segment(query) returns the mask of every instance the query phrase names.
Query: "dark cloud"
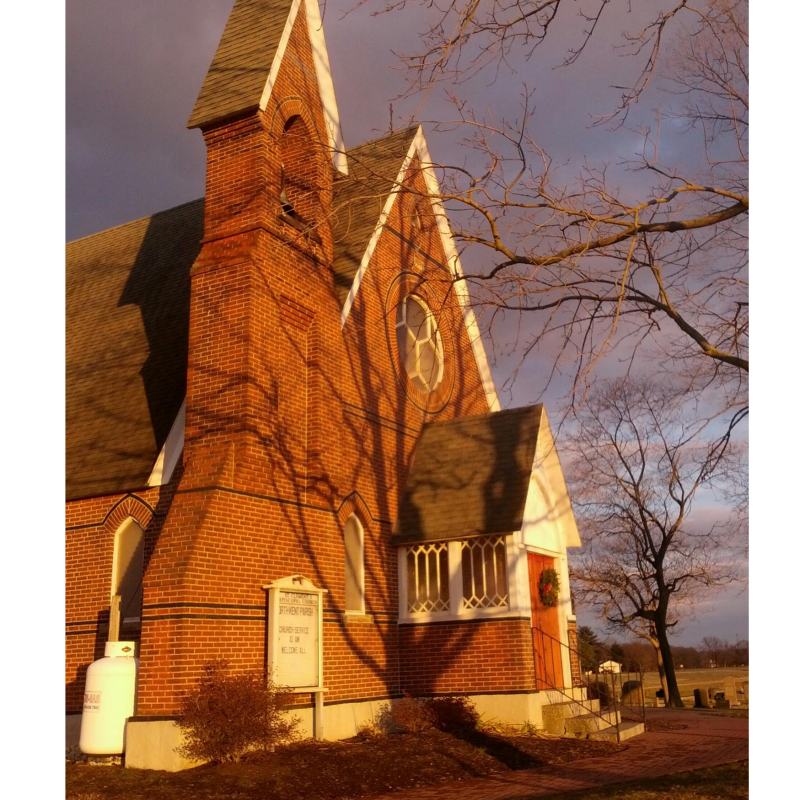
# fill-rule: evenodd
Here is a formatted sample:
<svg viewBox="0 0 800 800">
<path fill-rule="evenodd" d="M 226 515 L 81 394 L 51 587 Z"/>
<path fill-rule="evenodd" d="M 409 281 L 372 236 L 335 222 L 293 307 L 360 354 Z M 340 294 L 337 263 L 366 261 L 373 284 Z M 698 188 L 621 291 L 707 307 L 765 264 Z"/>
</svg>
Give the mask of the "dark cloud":
<svg viewBox="0 0 800 800">
<path fill-rule="evenodd" d="M 205 151 L 200 132 L 186 130 L 185 125 L 233 4 L 230 0 L 68 0 L 66 22 L 67 237 L 71 240 L 204 194 Z M 536 114 L 533 127 L 536 138 L 560 162 L 604 161 L 634 154 L 640 138 L 631 131 L 609 132 L 590 128 L 591 114 L 608 111 L 616 95 L 608 86 L 623 79 L 631 64 L 617 59 L 602 37 L 617 37 L 619 20 L 610 19 L 598 32 L 598 44 L 569 69 L 556 69 L 575 29 L 567 18 L 532 62 L 512 62 L 516 74 L 484 72 L 456 91 L 479 109 L 511 117 L 516 116 L 522 82 L 535 89 Z M 346 144 L 355 145 L 389 129 L 389 102 L 404 89 L 404 77 L 392 52 L 416 49 L 423 23 L 417 9 L 372 18 L 368 9 L 341 16 L 356 0 L 336 0 L 325 7 L 325 30 Z M 441 91 L 435 91 L 422 106 L 420 96 L 394 102 L 395 124 L 446 118 L 453 114 Z M 430 136 L 435 157 L 445 162 L 459 160 L 455 136 Z"/>
</svg>

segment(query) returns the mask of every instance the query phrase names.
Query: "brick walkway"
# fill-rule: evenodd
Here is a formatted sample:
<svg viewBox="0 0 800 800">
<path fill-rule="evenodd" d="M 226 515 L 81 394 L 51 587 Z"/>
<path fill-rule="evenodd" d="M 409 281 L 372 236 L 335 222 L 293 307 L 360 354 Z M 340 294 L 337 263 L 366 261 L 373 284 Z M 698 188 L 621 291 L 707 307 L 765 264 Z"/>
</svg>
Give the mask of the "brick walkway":
<svg viewBox="0 0 800 800">
<path fill-rule="evenodd" d="M 687 725 L 685 729 L 649 732 L 625 742 L 626 750 L 610 755 L 532 769 L 503 773 L 492 777 L 453 782 L 386 795 L 375 800 L 499 800 L 519 800 L 564 792 L 589 789 L 604 785 L 648 778 L 748 759 L 748 720 L 710 715 L 688 710 L 648 709 L 648 722 Z"/>
</svg>

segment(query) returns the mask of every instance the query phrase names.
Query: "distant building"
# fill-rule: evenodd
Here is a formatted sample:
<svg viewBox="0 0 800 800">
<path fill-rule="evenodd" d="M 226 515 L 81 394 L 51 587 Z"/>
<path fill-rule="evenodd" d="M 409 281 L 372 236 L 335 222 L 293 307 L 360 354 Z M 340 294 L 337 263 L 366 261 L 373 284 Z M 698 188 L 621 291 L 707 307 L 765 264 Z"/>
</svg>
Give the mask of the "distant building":
<svg viewBox="0 0 800 800">
<path fill-rule="evenodd" d="M 608 673 L 619 674 L 621 671 L 621 663 L 611 660 L 607 660 L 599 665 L 599 673 Z"/>
</svg>

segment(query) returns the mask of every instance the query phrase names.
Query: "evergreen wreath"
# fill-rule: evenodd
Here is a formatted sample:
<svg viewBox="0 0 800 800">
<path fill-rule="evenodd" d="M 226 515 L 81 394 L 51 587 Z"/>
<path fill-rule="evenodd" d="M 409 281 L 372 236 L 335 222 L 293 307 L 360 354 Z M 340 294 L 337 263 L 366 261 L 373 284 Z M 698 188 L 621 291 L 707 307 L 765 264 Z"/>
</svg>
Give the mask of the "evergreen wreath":
<svg viewBox="0 0 800 800">
<path fill-rule="evenodd" d="M 542 571 L 538 585 L 540 599 L 544 606 L 551 607 L 557 605 L 560 585 L 558 574 L 555 569 L 549 568 Z"/>
</svg>

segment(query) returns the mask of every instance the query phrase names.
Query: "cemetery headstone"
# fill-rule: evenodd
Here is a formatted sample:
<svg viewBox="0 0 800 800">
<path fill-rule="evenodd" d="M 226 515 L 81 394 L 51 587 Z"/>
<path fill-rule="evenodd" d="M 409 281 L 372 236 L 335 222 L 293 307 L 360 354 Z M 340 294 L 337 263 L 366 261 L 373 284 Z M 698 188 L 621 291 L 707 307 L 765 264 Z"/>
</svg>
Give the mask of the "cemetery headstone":
<svg viewBox="0 0 800 800">
<path fill-rule="evenodd" d="M 711 704 L 709 700 L 708 693 L 705 689 L 696 688 L 694 691 L 694 708 L 711 708 Z"/>
<path fill-rule="evenodd" d="M 643 705 L 644 697 L 642 685 L 640 681 L 636 680 L 629 680 L 624 683 L 621 690 L 621 704 L 636 707 Z"/>
</svg>

